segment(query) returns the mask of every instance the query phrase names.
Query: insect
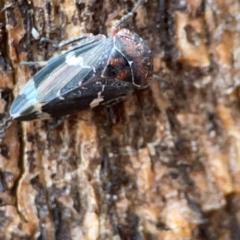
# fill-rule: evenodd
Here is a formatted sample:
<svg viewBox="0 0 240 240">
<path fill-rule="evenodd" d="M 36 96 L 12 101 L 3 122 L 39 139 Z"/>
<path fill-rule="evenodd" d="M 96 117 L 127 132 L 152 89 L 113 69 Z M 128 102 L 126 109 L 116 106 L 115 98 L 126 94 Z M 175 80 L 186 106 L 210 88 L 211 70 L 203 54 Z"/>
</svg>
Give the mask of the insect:
<svg viewBox="0 0 240 240">
<path fill-rule="evenodd" d="M 10 109 L 10 114 L 13 119 L 24 121 L 38 119 L 58 118 L 69 114 L 73 112 L 89 108 L 93 108 L 99 105 L 108 104 L 113 101 L 121 98 L 133 90 L 145 88 L 149 83 L 153 73 L 153 61 L 151 51 L 147 44 L 136 33 L 124 28 L 121 29 L 117 27 L 129 17 L 132 15 L 142 0 L 138 0 L 138 2 L 131 12 L 119 20 L 115 26 L 115 30 L 112 37 L 107 38 L 106 36 L 100 34 L 95 36 L 91 34 L 84 34 L 79 37 L 70 40 L 59 45 L 65 45 L 77 40 L 77 44 L 73 46 L 61 54 L 48 60 L 46 65 L 30 79 L 13 102 Z"/>
</svg>

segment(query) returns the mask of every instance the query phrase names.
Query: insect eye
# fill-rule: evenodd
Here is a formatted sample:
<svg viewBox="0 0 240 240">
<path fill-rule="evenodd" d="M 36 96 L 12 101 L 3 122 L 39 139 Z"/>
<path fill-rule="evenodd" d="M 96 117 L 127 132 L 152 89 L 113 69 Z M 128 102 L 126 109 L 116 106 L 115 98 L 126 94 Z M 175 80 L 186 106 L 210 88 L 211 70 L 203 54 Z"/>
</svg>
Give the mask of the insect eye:
<svg viewBox="0 0 240 240">
<path fill-rule="evenodd" d="M 117 77 L 118 73 L 118 69 L 114 66 L 112 65 L 108 65 L 106 69 L 106 76 L 108 76 L 108 77 L 113 79 Z"/>
</svg>

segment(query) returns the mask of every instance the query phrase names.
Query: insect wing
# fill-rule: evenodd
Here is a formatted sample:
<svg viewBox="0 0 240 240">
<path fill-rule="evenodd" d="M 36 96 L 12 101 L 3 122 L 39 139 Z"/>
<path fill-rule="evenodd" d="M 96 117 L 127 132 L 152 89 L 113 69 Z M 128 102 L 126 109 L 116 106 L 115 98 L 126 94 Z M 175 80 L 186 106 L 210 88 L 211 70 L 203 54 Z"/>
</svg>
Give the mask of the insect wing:
<svg viewBox="0 0 240 240">
<path fill-rule="evenodd" d="M 19 120 L 32 120 L 38 118 L 48 118 L 47 114 L 44 114 L 41 110 L 44 105 L 56 98 L 61 98 L 61 94 L 63 94 L 75 87 L 78 87 L 81 83 L 87 79 L 89 75 L 93 75 L 96 70 L 91 65 L 96 57 L 96 54 L 103 53 L 102 48 L 103 50 L 106 44 L 111 45 L 111 41 L 107 41 L 103 35 L 97 35 L 78 45 L 73 47 L 72 49 L 56 57 L 51 58 L 48 62 L 49 64 L 38 72 L 25 86 L 13 103 L 10 109 L 10 113 L 13 118 Z M 100 62 L 103 59 L 99 59 Z"/>
<path fill-rule="evenodd" d="M 109 50 L 112 46 L 112 40 L 113 39 L 109 38 L 103 41 L 102 41 L 96 46 L 91 48 L 87 51 L 83 52 L 77 49 L 73 51 L 69 52 L 64 56 L 64 60 L 61 65 L 51 70 L 51 71 L 46 80 L 46 81 L 41 82 L 41 84 L 37 86 L 38 91 L 37 100 L 45 103 L 49 102 L 56 98 L 60 98 L 60 101 L 67 94 L 79 88 L 83 87 L 90 82 L 94 80 L 99 76 L 107 61 L 109 56 Z M 50 64 L 49 67 L 50 69 L 53 64 Z"/>
</svg>

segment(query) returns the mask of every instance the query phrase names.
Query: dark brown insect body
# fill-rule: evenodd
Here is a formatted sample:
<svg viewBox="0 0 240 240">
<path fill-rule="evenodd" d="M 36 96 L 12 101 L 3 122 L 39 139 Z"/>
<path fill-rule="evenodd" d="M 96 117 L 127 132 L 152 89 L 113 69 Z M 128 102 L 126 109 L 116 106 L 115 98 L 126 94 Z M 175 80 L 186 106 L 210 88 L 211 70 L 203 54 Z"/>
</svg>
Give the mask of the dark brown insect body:
<svg viewBox="0 0 240 240">
<path fill-rule="evenodd" d="M 13 118 L 19 120 L 32 120 L 37 118 L 60 117 L 69 114 L 74 111 L 79 111 L 91 107 L 95 107 L 101 104 L 105 104 L 115 99 L 119 98 L 136 89 L 142 89 L 148 85 L 153 73 L 153 63 L 151 51 L 146 43 L 137 34 L 126 29 L 120 29 L 111 37 L 107 38 L 103 35 L 92 36 L 79 42 L 75 47 L 60 55 L 49 60 L 47 65 L 36 74 L 26 85 L 22 90 L 11 106 L 10 113 Z"/>
</svg>

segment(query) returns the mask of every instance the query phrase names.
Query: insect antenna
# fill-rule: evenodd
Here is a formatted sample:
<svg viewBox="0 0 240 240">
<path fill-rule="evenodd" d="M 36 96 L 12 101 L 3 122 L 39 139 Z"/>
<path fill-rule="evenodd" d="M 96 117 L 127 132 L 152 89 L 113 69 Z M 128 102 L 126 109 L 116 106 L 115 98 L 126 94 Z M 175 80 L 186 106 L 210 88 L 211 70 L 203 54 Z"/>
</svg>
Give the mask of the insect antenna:
<svg viewBox="0 0 240 240">
<path fill-rule="evenodd" d="M 114 28 L 118 28 L 118 26 L 122 24 L 124 22 L 129 18 L 132 17 L 136 10 L 139 6 L 141 4 L 142 0 L 138 0 L 134 7 L 130 12 L 125 15 L 119 20 L 114 24 Z"/>
</svg>

